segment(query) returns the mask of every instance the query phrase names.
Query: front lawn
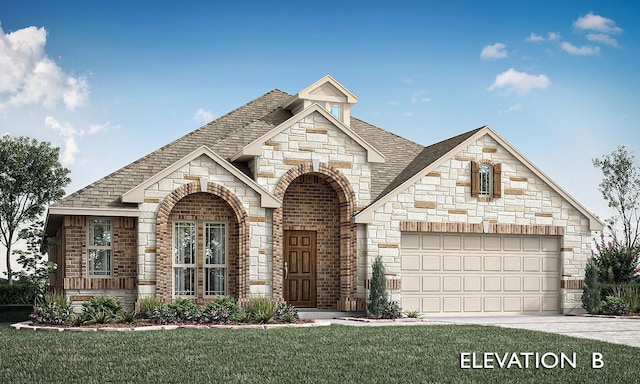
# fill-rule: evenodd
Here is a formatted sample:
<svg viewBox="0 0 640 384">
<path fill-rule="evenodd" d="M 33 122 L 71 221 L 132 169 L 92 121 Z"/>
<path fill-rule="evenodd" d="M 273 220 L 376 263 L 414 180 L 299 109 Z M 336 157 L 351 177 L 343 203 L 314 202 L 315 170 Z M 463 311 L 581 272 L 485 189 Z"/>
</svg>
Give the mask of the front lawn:
<svg viewBox="0 0 640 384">
<path fill-rule="evenodd" d="M 450 325 L 363 327 L 332 326 L 328 327 L 259 330 L 241 329 L 74 333 L 19 331 L 9 329 L 6 323 L 0 325 L 0 383 L 29 383 L 40 382 L 63 383 L 147 382 L 154 383 L 238 382 L 249 383 L 356 383 L 490 382 L 494 383 L 589 382 L 626 383 L 640 380 L 638 360 L 640 349 L 631 347 L 531 331 L 491 327 Z M 534 353 L 576 353 L 577 368 L 530 369 L 460 369 L 461 352 Z M 603 369 L 591 369 L 592 352 L 601 352 L 604 362 Z"/>
</svg>

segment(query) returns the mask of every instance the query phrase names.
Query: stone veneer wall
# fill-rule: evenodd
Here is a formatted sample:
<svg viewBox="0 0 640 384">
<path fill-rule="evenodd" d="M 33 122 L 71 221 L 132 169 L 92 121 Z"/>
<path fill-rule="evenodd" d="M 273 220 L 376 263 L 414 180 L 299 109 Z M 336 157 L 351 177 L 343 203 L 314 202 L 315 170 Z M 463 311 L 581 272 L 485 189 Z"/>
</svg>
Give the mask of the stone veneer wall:
<svg viewBox="0 0 640 384">
<path fill-rule="evenodd" d="M 489 136 L 483 136 L 430 173 L 425 175 L 416 183 L 392 198 L 374 212 L 374 222 L 367 227 L 368 258 L 372 261 L 376 254 L 382 255 L 389 277 L 398 279 L 400 274 L 400 256 L 401 222 L 432 223 L 469 223 L 478 225 L 487 219 L 495 229 L 502 225 L 512 225 L 499 228 L 521 228 L 535 230 L 534 225 L 545 228 L 560 227 L 564 230 L 561 243 L 562 308 L 567 312 L 579 310 L 581 290 L 568 288 L 574 287 L 574 280 L 582 280 L 587 257 L 590 253 L 591 239 L 589 220 L 554 191 L 524 165 Z M 470 160 L 483 160 L 502 164 L 502 197 L 484 201 L 470 195 Z M 393 296 L 396 300 L 400 291 L 395 291 Z"/>
<path fill-rule="evenodd" d="M 113 217 L 113 227 L 112 242 L 113 246 L 112 277 L 88 277 L 87 272 L 87 216 L 65 216 L 63 224 L 64 241 L 61 247 L 64 251 L 64 256 L 60 258 L 64 264 L 61 271 L 65 271 L 63 286 L 66 294 L 77 309 L 81 302 L 90 300 L 93 296 L 102 295 L 109 295 L 119 297 L 123 305 L 129 308 L 133 308 L 135 302 L 136 278 L 137 265 L 136 261 L 137 251 L 137 244 L 136 218 Z"/>
<path fill-rule="evenodd" d="M 239 228 L 235 213 L 228 203 L 220 197 L 209 193 L 201 192 L 185 196 L 174 205 L 169 216 L 166 236 L 172 237 L 174 222 L 179 221 L 196 221 L 196 273 L 197 279 L 196 302 L 202 304 L 214 298 L 204 296 L 204 278 L 203 274 L 205 238 L 204 233 L 204 223 L 209 221 L 225 223 L 227 233 L 226 246 L 227 272 L 228 280 L 226 281 L 228 295 L 238 297 L 239 265 Z M 157 295 L 170 302 L 172 296 L 172 278 L 173 274 L 172 265 L 173 255 L 172 244 L 164 244 L 169 246 L 168 250 L 157 250 L 158 259 L 157 290 Z"/>
<path fill-rule="evenodd" d="M 296 178 L 288 187 L 284 196 L 283 207 L 283 230 L 303 230 L 316 231 L 317 252 L 316 257 L 316 273 L 317 309 L 335 309 L 339 299 L 340 285 L 340 205 L 337 193 L 324 178 L 315 174 L 306 174 Z"/>
</svg>

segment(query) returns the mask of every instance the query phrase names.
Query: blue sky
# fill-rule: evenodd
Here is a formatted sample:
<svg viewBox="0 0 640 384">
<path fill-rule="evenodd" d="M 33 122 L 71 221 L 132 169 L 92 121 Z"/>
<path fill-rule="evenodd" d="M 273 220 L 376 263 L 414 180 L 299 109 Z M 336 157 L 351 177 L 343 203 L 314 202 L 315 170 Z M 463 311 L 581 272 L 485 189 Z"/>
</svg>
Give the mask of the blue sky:
<svg viewBox="0 0 640 384">
<path fill-rule="evenodd" d="M 611 152 L 621 143 L 640 156 L 639 122 L 640 78 L 637 73 L 640 62 L 639 6 L 633 1 L 551 1 L 297 2 L 202 2 L 58 1 L 0 0 L 0 134 L 27 135 L 61 146 L 63 163 L 72 171 L 71 193 L 276 87 L 293 94 L 329 73 L 360 98 L 352 115 L 424 145 L 488 124 L 592 212 L 604 218 L 611 216 L 597 189 L 601 177 L 590 160 Z"/>
</svg>

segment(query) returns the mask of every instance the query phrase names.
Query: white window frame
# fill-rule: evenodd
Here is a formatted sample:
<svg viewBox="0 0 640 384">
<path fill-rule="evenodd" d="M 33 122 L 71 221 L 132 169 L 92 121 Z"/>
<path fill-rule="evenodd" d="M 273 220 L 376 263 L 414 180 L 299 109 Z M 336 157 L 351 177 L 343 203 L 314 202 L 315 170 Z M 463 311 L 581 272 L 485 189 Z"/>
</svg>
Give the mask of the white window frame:
<svg viewBox="0 0 640 384">
<path fill-rule="evenodd" d="M 173 296 L 188 297 L 197 297 L 197 285 L 198 281 L 197 276 L 197 249 L 198 251 L 197 230 L 198 226 L 196 221 L 181 221 L 183 220 L 173 222 L 172 250 L 172 268 L 171 272 L 172 278 L 172 288 Z M 192 228 L 192 234 L 193 240 L 191 252 L 191 263 L 178 262 L 178 250 L 177 246 L 178 238 L 178 232 L 179 226 L 188 226 Z M 176 273 L 179 268 L 184 269 L 183 273 L 191 269 L 191 281 L 192 289 L 189 290 L 186 285 L 180 290 L 176 290 Z M 183 256 L 181 261 L 183 261 L 187 258 Z"/>
<path fill-rule="evenodd" d="M 98 278 L 111 277 L 113 274 L 113 258 L 114 254 L 113 249 L 113 219 L 109 218 L 93 217 L 89 217 L 87 224 L 87 245 L 86 249 L 87 265 L 87 277 Z M 95 222 L 101 222 L 105 225 L 108 225 L 108 245 L 95 245 L 94 243 L 95 237 L 91 236 L 93 232 L 92 227 Z M 91 260 L 94 259 L 91 255 L 92 251 L 100 252 L 102 251 L 106 251 L 107 259 L 107 264 L 106 268 L 99 269 L 95 269 L 95 263 Z"/>
<path fill-rule="evenodd" d="M 228 264 L 228 223 L 215 221 L 204 221 L 203 236 L 204 236 L 203 247 L 203 269 L 204 297 L 214 297 L 218 295 L 228 295 L 228 273 L 229 269 Z M 210 262 L 213 257 L 208 257 L 208 246 L 210 242 L 209 234 L 208 230 L 211 229 L 222 229 L 223 233 L 222 239 L 223 243 L 221 249 L 223 263 L 214 263 Z M 210 286 L 214 283 L 210 279 L 210 269 L 223 269 L 222 280 L 223 286 L 223 290 L 215 290 Z"/>
<path fill-rule="evenodd" d="M 478 170 L 478 196 L 491 197 L 493 193 L 493 166 L 488 163 L 480 163 Z"/>
<path fill-rule="evenodd" d="M 342 105 L 340 104 L 334 103 L 330 103 L 329 110 L 331 114 L 335 117 L 340 120 L 342 120 Z"/>
</svg>

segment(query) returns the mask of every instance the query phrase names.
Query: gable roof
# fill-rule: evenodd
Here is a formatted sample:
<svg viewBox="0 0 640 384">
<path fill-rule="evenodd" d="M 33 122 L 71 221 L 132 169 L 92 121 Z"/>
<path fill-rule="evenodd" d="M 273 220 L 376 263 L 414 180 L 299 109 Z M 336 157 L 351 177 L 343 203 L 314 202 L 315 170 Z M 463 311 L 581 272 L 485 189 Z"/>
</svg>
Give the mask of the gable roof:
<svg viewBox="0 0 640 384">
<path fill-rule="evenodd" d="M 385 157 L 374 147 L 367 142 L 354 131 L 348 127 L 325 109 L 315 103 L 290 118 L 251 142 L 231 156 L 231 161 L 236 161 L 250 158 L 254 156 L 258 156 L 262 154 L 262 146 L 265 142 L 306 117 L 313 113 L 319 113 L 345 134 L 355 141 L 367 151 L 367 161 L 373 163 L 381 163 L 385 162 Z"/>
<path fill-rule="evenodd" d="M 147 179 L 141 184 L 126 192 L 122 196 L 122 201 L 126 203 L 140 203 L 144 202 L 144 190 L 150 186 L 163 179 L 178 169 L 201 156 L 206 156 L 218 164 L 261 196 L 261 206 L 269 208 L 278 208 L 281 202 L 273 195 L 248 176 L 243 173 L 223 158 L 218 155 L 206 146 L 202 146 L 155 175 Z"/>
<path fill-rule="evenodd" d="M 432 145 L 424 149 L 387 187 L 370 205 L 358 213 L 355 218 L 357 223 L 370 223 L 373 218 L 373 212 L 396 195 L 415 183 L 426 174 L 434 170 L 461 150 L 485 135 L 490 136 L 538 177 L 568 202 L 589 220 L 591 230 L 602 230 L 604 224 L 595 216 L 533 164 L 488 126 L 484 126 Z"/>
</svg>

